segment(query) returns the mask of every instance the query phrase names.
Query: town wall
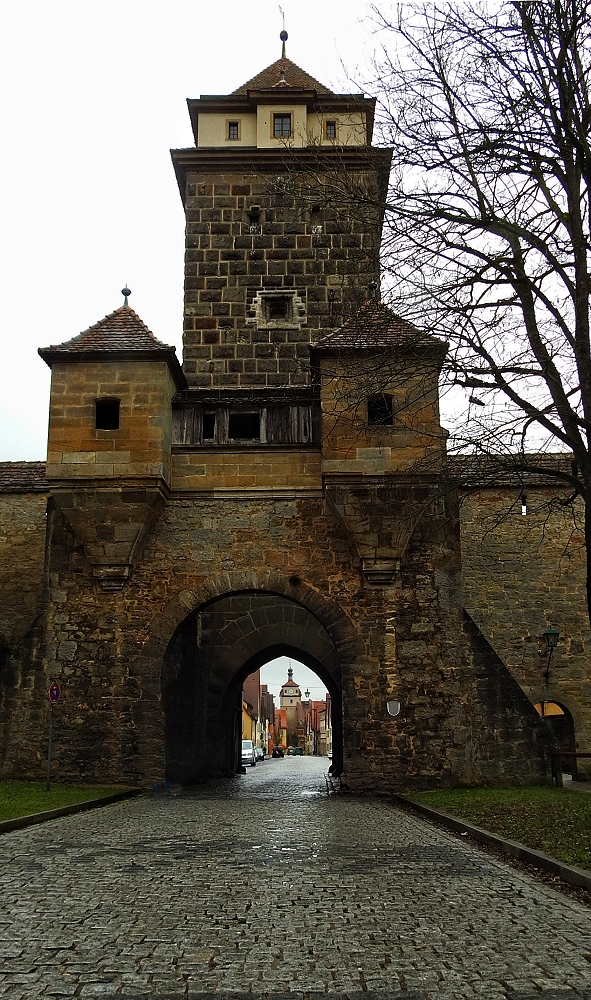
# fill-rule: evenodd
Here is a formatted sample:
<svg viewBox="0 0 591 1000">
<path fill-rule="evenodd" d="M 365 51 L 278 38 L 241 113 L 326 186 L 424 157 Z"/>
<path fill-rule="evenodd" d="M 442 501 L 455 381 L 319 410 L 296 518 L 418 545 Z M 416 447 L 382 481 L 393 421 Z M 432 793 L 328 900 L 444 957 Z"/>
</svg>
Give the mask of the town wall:
<svg viewBox="0 0 591 1000">
<path fill-rule="evenodd" d="M 0 659 L 2 648 L 15 648 L 32 626 L 40 610 L 43 591 L 43 573 L 46 539 L 46 513 L 48 493 L 38 492 L 12 493 L 0 492 Z"/>
<path fill-rule="evenodd" d="M 465 607 L 532 702 L 553 701 L 566 708 L 573 718 L 579 752 L 591 752 L 591 634 L 586 603 L 586 556 L 583 531 L 583 510 L 581 500 L 566 504 L 567 496 L 549 484 L 541 485 L 529 484 L 518 489 L 500 486 L 486 488 L 464 496 L 461 507 L 462 559 Z M 542 633 L 551 624 L 560 631 L 558 645 L 550 660 Z M 581 771 L 589 770 L 583 759 L 580 763 Z M 525 499 L 526 514 L 522 514 L 522 495 Z"/>
<path fill-rule="evenodd" d="M 397 587 L 366 586 L 344 524 L 323 499 L 249 500 L 187 498 L 169 501 L 147 540 L 141 559 L 123 589 L 114 593 L 98 587 L 82 548 L 56 504 L 50 504 L 48 534 L 48 573 L 42 613 L 33 631 L 37 637 L 20 660 L 18 679 L 6 694 L 7 722 L 3 745 L 2 772 L 15 776 L 38 777 L 44 761 L 47 730 L 47 687 L 52 680 L 60 683 L 63 694 L 55 714 L 54 769 L 61 780 L 114 781 L 151 784 L 166 776 L 166 724 L 175 726 L 175 704 L 162 704 L 162 667 L 178 671 L 188 661 L 173 648 L 188 619 L 216 599 L 246 592 L 281 596 L 315 617 L 331 638 L 339 664 L 343 715 L 343 785 L 354 791 L 374 791 L 480 782 L 484 780 L 545 781 L 548 774 L 548 733 L 531 706 L 519 704 L 519 689 L 501 663 L 504 687 L 494 680 L 503 709 L 504 727 L 489 724 L 488 709 L 492 682 L 462 623 L 459 535 L 451 510 L 418 524 L 411 537 Z M 207 697 L 200 696 L 198 720 L 184 719 L 197 749 L 203 728 L 209 726 L 227 740 L 229 715 L 207 716 Z M 404 706 L 398 720 L 388 716 L 385 703 L 396 697 Z M 307 648 L 303 632 L 295 631 L 293 647 Z M 244 666 L 244 656 L 236 657 L 235 672 Z"/>
</svg>

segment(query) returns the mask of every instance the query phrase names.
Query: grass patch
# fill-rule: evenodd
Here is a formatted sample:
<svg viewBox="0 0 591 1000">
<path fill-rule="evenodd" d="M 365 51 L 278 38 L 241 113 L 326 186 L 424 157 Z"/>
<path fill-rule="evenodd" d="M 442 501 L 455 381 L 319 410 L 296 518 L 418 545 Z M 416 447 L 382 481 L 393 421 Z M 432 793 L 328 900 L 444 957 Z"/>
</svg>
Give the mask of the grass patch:
<svg viewBox="0 0 591 1000">
<path fill-rule="evenodd" d="M 124 790 L 121 786 L 73 786 L 52 784 L 49 791 L 45 791 L 45 782 L 30 782 L 6 780 L 0 782 L 0 821 L 11 819 L 111 795 Z"/>
<path fill-rule="evenodd" d="M 591 870 L 591 794 L 561 788 L 541 787 L 514 787 L 510 788 L 489 788 L 441 790 L 407 794 L 409 799 L 443 811 L 512 840 L 518 841 L 533 849 L 541 851 L 566 863 Z"/>
</svg>

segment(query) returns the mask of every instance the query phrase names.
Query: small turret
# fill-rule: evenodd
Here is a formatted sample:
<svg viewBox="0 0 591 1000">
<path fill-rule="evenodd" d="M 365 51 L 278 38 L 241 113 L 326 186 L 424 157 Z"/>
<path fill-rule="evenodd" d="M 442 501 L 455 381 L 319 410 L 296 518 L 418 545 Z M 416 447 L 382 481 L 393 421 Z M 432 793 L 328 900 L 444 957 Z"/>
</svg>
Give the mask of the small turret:
<svg viewBox="0 0 591 1000">
<path fill-rule="evenodd" d="M 107 589 L 121 588 L 141 550 L 141 541 L 160 512 L 169 494 L 171 466 L 171 401 L 176 391 L 187 386 L 173 348 L 158 341 L 128 304 L 129 289 L 124 288 L 125 304 L 74 338 L 62 344 L 39 349 L 39 354 L 52 370 L 47 469 L 52 495 L 83 545 L 100 584 Z"/>
</svg>

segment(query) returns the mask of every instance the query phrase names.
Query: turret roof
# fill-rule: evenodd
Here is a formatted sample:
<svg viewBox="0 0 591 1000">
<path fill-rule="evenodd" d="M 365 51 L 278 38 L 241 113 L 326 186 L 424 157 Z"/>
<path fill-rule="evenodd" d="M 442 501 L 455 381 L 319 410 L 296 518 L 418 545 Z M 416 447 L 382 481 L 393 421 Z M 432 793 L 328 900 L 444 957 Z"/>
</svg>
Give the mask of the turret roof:
<svg viewBox="0 0 591 1000">
<path fill-rule="evenodd" d="M 55 361 L 66 360 L 67 357 L 79 361 L 101 360 L 105 355 L 115 355 L 121 359 L 127 359 L 166 360 L 179 388 L 186 388 L 186 381 L 179 364 L 174 347 L 163 343 L 157 339 L 133 309 L 128 306 L 122 306 L 68 341 L 61 344 L 38 349 L 38 353 L 49 366 Z"/>
<path fill-rule="evenodd" d="M 311 345 L 312 348 L 330 350 L 379 348 L 397 346 L 404 342 L 424 340 L 424 336 L 413 324 L 399 316 L 382 303 L 375 299 L 369 299 L 344 325 Z"/>
<path fill-rule="evenodd" d="M 272 90 L 278 86 L 302 90 L 313 90 L 320 94 L 333 97 L 333 92 L 307 73 L 291 60 L 286 57 L 281 57 L 233 92 L 230 96 L 246 95 L 249 90 Z"/>
<path fill-rule="evenodd" d="M 175 350 L 170 346 L 164 344 L 156 338 L 134 310 L 128 306 L 122 306 L 73 338 L 59 345 L 52 345 L 48 348 L 40 348 L 39 353 L 50 351 L 69 353 L 73 352 L 134 350 L 141 351 L 149 350 L 166 351 Z"/>
</svg>

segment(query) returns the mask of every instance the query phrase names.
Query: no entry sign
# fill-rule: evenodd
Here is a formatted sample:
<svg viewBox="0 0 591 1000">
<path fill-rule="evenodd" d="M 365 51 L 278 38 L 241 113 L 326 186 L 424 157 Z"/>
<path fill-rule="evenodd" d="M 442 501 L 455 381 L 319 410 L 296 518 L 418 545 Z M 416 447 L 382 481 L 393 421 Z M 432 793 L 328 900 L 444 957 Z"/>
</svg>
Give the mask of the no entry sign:
<svg viewBox="0 0 591 1000">
<path fill-rule="evenodd" d="M 59 700 L 61 692 L 59 685 L 54 681 L 49 688 L 49 699 L 52 704 L 56 704 Z"/>
</svg>

